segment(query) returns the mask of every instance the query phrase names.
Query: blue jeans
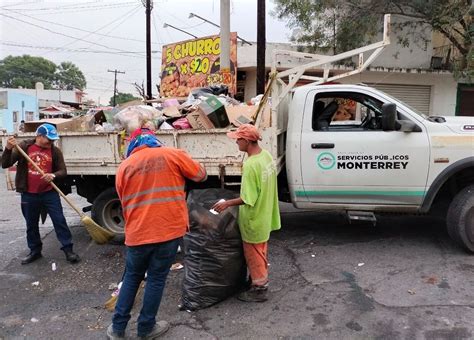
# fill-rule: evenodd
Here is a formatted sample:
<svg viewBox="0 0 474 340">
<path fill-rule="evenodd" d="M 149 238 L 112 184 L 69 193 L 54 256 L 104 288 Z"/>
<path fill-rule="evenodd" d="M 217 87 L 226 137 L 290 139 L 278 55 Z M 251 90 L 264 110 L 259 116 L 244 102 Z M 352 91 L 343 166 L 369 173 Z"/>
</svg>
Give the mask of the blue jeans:
<svg viewBox="0 0 474 340">
<path fill-rule="evenodd" d="M 72 240 L 72 236 L 65 219 L 59 194 L 56 191 L 52 190 L 47 192 L 35 194 L 36 193 L 21 193 L 21 207 L 22 213 L 26 221 L 27 229 L 27 243 L 29 248 L 32 253 L 39 253 L 42 249 L 42 242 L 39 230 L 39 221 L 42 208 L 45 208 L 52 221 L 56 235 L 62 246 L 61 250 L 72 250 L 73 245 Z"/>
<path fill-rule="evenodd" d="M 130 313 L 140 284 L 144 277 L 147 272 L 146 284 L 143 301 L 143 305 L 138 318 L 137 331 L 139 337 L 145 336 L 151 332 L 156 322 L 156 317 L 161 301 L 166 280 L 168 274 L 171 266 L 175 258 L 180 238 L 166 242 L 127 247 L 126 263 L 125 274 L 112 320 L 113 324 L 113 331 L 119 335 L 123 335 L 130 319 Z"/>
</svg>

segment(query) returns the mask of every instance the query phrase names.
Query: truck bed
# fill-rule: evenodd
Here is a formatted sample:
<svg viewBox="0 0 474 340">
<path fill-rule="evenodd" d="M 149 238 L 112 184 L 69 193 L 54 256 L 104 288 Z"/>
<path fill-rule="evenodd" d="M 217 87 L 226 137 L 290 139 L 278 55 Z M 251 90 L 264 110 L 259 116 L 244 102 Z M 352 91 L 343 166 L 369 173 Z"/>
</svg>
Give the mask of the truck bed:
<svg viewBox="0 0 474 340">
<path fill-rule="evenodd" d="M 61 139 L 56 144 L 62 150 L 69 175 L 114 175 L 121 161 L 126 145 L 121 133 L 115 132 L 104 133 L 92 132 L 60 132 Z M 235 141 L 226 136 L 227 129 L 215 129 L 211 130 L 157 130 L 157 137 L 166 145 L 186 150 L 192 158 L 202 163 L 206 168 L 209 176 L 219 176 L 224 170 L 226 176 L 240 176 L 244 154 L 239 151 Z M 35 133 L 24 133 L 17 136 L 18 140 L 34 138 Z M 5 146 L 8 135 L 2 135 L 2 141 Z"/>
</svg>

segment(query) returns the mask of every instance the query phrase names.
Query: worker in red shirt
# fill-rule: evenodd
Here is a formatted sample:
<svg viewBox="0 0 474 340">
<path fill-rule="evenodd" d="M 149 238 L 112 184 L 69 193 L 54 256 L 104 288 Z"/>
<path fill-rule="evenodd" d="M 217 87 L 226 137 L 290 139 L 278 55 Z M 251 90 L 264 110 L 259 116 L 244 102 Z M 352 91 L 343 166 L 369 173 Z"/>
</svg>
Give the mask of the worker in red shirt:
<svg viewBox="0 0 474 340">
<path fill-rule="evenodd" d="M 183 150 L 163 146 L 152 132 L 142 128 L 138 133 L 133 133 L 127 152 L 127 157 L 118 168 L 116 176 L 116 189 L 122 205 L 125 222 L 125 242 L 127 249 L 125 274 L 111 324 L 107 330 L 108 339 L 120 339 L 125 337 L 125 332 L 138 288 L 146 273 L 147 275 L 143 304 L 138 318 L 137 331 L 139 337 L 152 339 L 166 332 L 170 325 L 165 321 L 156 322 L 156 316 L 161 300 L 166 279 L 176 254 L 179 241 L 188 229 L 188 214 L 184 190 L 185 178 L 198 182 L 205 181 L 207 177 L 204 167 L 194 160 Z"/>
<path fill-rule="evenodd" d="M 36 138 L 19 143 L 19 147 L 23 149 L 36 164 L 45 172 L 44 177 L 14 149 L 17 142 L 14 137 L 8 138 L 2 157 L 2 168 L 12 167 L 17 161 L 17 172 L 15 180 L 16 190 L 21 193 L 21 209 L 27 225 L 27 242 L 30 252 L 20 263 L 28 264 L 37 260 L 42 257 L 42 242 L 39 229 L 39 220 L 42 209 L 46 210 L 52 221 L 56 235 L 62 246 L 67 261 L 71 263 L 77 263 L 80 259 L 78 255 L 73 252 L 72 236 L 65 219 L 59 195 L 51 186 L 51 182 L 59 180 L 66 177 L 67 173 L 66 167 L 61 150 L 53 144 L 59 138 L 56 128 L 51 124 L 46 123 L 39 126 L 36 131 Z"/>
</svg>

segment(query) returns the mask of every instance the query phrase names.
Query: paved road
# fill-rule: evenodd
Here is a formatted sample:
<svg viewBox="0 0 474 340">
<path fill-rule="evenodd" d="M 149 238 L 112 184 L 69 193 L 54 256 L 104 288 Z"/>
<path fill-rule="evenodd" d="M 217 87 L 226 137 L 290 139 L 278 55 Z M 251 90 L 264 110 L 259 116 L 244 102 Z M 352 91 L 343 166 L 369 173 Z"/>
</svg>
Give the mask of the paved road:
<svg viewBox="0 0 474 340">
<path fill-rule="evenodd" d="M 207 309 L 191 313 L 179 311 L 181 270 L 170 274 L 159 317 L 169 320 L 173 327 L 162 339 L 474 339 L 474 257 L 466 254 L 451 243 L 443 227 L 443 220 L 427 217 L 381 217 L 376 228 L 370 225 L 349 226 L 343 216 L 336 214 L 319 214 L 308 212 L 295 212 L 283 206 L 281 231 L 274 233 L 270 243 L 271 301 L 259 304 L 246 304 L 232 298 Z M 6 191 L 2 173 L 0 175 L 0 236 L 0 339 L 103 339 L 112 314 L 102 308 L 110 293 L 107 287 L 120 279 L 123 267 L 124 246 L 116 245 L 99 246 L 93 243 L 72 210 L 65 208 L 67 219 L 72 229 L 77 251 L 84 260 L 76 266 L 66 263 L 49 221 L 41 229 L 44 240 L 44 258 L 28 266 L 21 266 L 18 261 L 27 253 L 24 235 L 24 226 L 19 207 L 18 194 Z M 130 331 L 136 330 L 136 309 Z M 71 195 L 78 204 L 86 204 L 81 198 Z M 52 262 L 57 264 L 57 271 L 52 271 Z M 39 286 L 31 286 L 34 281 L 39 281 Z"/>
</svg>

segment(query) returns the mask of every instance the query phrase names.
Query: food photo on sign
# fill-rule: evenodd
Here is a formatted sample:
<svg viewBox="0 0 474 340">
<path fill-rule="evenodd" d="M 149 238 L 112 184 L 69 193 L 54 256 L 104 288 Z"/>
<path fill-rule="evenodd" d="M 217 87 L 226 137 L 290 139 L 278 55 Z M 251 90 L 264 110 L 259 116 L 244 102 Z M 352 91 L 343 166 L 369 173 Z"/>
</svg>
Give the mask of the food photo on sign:
<svg viewBox="0 0 474 340">
<path fill-rule="evenodd" d="M 230 73 L 221 73 L 220 68 L 220 37 L 216 35 L 190 40 L 183 41 L 163 46 L 160 97 L 186 97 L 193 88 L 213 86 L 214 85 L 226 85 L 231 95 L 235 94 L 236 90 L 237 56 L 237 34 L 233 31 L 230 36 Z"/>
</svg>

